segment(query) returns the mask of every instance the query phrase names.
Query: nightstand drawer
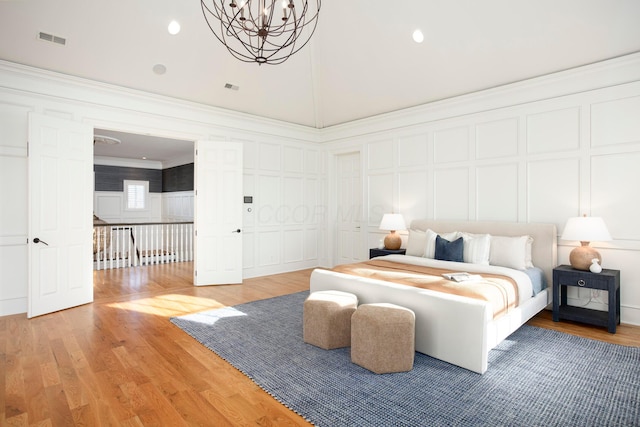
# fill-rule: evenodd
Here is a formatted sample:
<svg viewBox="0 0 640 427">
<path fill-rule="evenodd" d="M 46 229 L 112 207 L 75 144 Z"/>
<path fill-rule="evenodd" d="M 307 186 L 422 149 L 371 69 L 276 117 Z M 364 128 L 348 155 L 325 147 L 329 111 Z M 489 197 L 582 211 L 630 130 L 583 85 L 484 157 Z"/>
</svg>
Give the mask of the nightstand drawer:
<svg viewBox="0 0 640 427">
<path fill-rule="evenodd" d="M 582 287 L 593 289 L 608 290 L 609 288 L 609 280 L 606 278 L 597 277 L 593 277 L 593 275 L 588 276 L 584 274 L 563 273 L 558 275 L 558 280 L 560 285 Z"/>
</svg>

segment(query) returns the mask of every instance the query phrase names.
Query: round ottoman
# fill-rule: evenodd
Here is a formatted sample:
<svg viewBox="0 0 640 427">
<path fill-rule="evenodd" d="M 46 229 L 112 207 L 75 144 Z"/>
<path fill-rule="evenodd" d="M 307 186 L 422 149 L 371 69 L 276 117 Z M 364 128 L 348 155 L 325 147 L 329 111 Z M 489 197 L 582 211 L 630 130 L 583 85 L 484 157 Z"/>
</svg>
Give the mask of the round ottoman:
<svg viewBox="0 0 640 427">
<path fill-rule="evenodd" d="M 350 346 L 351 338 L 351 316 L 356 310 L 358 302 L 357 296 L 353 294 L 334 290 L 313 292 L 305 301 L 303 308 L 303 341 L 326 350 Z"/>
<path fill-rule="evenodd" d="M 352 362 L 378 374 L 410 371 L 413 367 L 415 352 L 415 313 L 411 310 L 397 305 L 385 303 L 362 304 L 352 316 L 351 329 L 351 358 Z"/>
</svg>

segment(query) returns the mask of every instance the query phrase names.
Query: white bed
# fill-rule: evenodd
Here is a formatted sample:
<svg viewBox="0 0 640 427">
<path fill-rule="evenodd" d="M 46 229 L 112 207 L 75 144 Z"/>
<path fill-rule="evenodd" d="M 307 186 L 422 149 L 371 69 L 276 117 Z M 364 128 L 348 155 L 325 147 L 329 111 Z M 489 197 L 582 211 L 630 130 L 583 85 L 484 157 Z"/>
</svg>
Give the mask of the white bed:
<svg viewBox="0 0 640 427">
<path fill-rule="evenodd" d="M 519 236 L 528 235 L 533 238 L 531 253 L 533 265 L 543 271 L 548 286 L 534 296 L 525 300 L 505 314 L 494 319 L 490 303 L 476 299 L 443 293 L 380 280 L 355 276 L 322 269 L 313 270 L 310 281 L 310 291 L 339 290 L 356 294 L 360 304 L 383 302 L 392 303 L 412 309 L 416 315 L 416 350 L 422 353 L 479 373 L 484 373 L 488 367 L 488 352 L 532 317 L 551 303 L 552 269 L 557 265 L 557 229 L 553 224 L 413 220 L 410 229 L 425 231 L 429 229 L 439 234 L 457 231 L 478 234 L 489 234 L 493 236 Z M 421 264 L 428 261 L 422 257 L 391 255 L 383 258 L 387 260 Z M 482 267 L 475 264 L 464 264 L 464 271 L 482 273 Z"/>
</svg>

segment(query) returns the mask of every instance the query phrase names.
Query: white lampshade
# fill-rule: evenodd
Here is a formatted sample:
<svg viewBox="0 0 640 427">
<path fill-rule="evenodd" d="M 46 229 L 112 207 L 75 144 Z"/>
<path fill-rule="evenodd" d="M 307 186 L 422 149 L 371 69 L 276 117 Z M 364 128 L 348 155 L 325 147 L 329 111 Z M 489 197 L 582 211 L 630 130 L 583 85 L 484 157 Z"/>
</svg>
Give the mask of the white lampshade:
<svg viewBox="0 0 640 427">
<path fill-rule="evenodd" d="M 580 241 L 581 245 L 572 250 L 569 257 L 571 266 L 576 269 L 583 270 L 589 270 L 593 263 L 601 264 L 602 258 L 598 251 L 588 245 L 590 241 L 608 241 L 612 239 L 602 218 L 598 217 L 584 217 L 577 217 L 569 218 L 566 224 L 561 239 L 568 240 Z"/>
<path fill-rule="evenodd" d="M 394 230 L 406 230 L 406 225 L 403 216 L 400 214 L 384 214 L 379 228 L 381 230 L 385 230 L 389 231 Z"/>
<path fill-rule="evenodd" d="M 612 238 L 602 218 L 598 217 L 577 217 L 569 218 L 566 224 L 561 238 L 564 240 L 569 240 L 585 242 L 600 241 L 610 241 Z"/>
</svg>

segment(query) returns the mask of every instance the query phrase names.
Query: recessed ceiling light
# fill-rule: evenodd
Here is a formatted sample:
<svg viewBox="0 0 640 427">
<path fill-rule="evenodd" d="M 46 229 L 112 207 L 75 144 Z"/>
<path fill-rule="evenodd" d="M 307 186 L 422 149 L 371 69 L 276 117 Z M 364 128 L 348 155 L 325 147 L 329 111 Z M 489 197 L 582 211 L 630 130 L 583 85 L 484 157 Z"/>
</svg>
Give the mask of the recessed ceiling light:
<svg viewBox="0 0 640 427">
<path fill-rule="evenodd" d="M 422 43 L 424 40 L 424 35 L 420 29 L 416 29 L 413 33 L 413 40 L 417 43 Z"/>
<path fill-rule="evenodd" d="M 181 28 L 179 23 L 177 21 L 173 20 L 169 23 L 168 27 L 168 31 L 171 35 L 175 35 L 179 33 Z"/>
<path fill-rule="evenodd" d="M 166 68 L 167 67 L 162 64 L 157 64 L 153 66 L 153 72 L 159 75 L 161 75 L 165 74 L 167 70 Z"/>
</svg>

